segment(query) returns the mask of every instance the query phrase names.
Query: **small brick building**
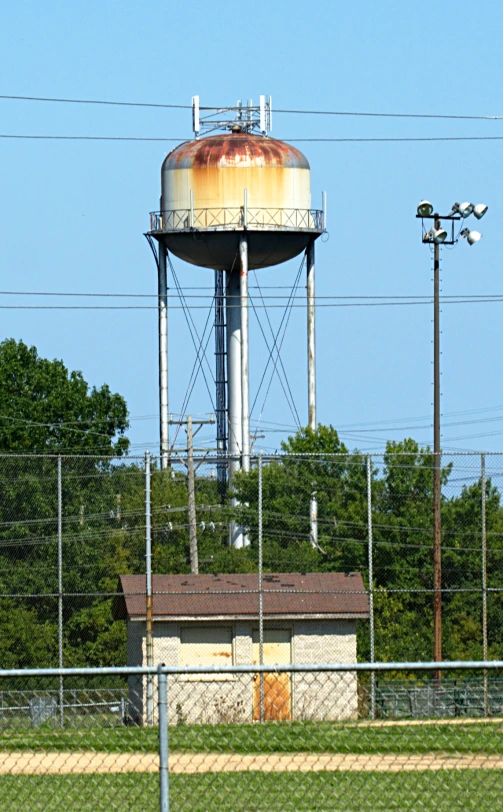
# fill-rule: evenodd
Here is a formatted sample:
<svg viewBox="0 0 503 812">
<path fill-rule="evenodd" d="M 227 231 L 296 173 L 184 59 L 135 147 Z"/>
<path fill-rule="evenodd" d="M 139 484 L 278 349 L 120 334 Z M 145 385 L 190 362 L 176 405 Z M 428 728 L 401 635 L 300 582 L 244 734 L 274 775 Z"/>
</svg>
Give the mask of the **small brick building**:
<svg viewBox="0 0 503 812">
<path fill-rule="evenodd" d="M 264 627 L 263 663 L 273 666 L 261 681 L 258 675 L 233 674 L 178 675 L 169 680 L 169 722 L 239 722 L 260 718 L 260 701 L 266 720 L 354 718 L 357 713 L 357 682 L 355 673 L 274 673 L 274 664 L 356 662 L 356 621 L 369 618 L 368 599 L 360 573 L 281 573 L 263 575 L 263 605 Z M 226 575 L 153 575 L 153 660 L 170 666 L 236 664 L 255 664 L 259 662 L 258 583 L 256 574 L 230 574 Z M 144 665 L 146 661 L 146 584 L 144 575 L 120 576 L 119 594 L 114 603 L 114 617 L 127 619 L 128 665 Z M 140 677 L 131 677 L 129 684 L 132 715 L 142 722 L 145 714 L 145 681 Z"/>
</svg>

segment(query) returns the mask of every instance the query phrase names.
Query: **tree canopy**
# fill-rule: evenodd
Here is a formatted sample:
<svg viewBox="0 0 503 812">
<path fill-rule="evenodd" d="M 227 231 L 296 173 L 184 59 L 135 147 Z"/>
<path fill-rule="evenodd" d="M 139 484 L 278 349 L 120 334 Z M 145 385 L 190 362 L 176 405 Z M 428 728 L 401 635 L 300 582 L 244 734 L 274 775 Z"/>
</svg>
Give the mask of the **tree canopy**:
<svg viewBox="0 0 503 812">
<path fill-rule="evenodd" d="M 145 573 L 145 475 L 143 463 L 125 458 L 119 464 L 79 456 L 62 458 L 64 662 L 68 665 L 122 665 L 127 657 L 125 623 L 112 618 L 111 605 L 119 574 Z M 262 462 L 264 572 L 361 571 L 369 588 L 368 547 L 367 455 L 348 451 L 332 426 L 320 426 L 315 433 L 304 428 L 284 443 L 283 453 Z M 433 620 L 432 504 L 433 498 L 433 457 L 431 451 L 410 439 L 388 444 L 384 455 L 373 455 L 371 471 L 375 626 L 375 655 L 378 660 L 428 660 L 432 654 Z M 47 456 L 34 457 L 7 456 L 0 458 L 0 626 L 5 625 L 5 634 L 0 636 L 0 663 L 55 664 L 57 649 L 57 460 Z M 444 652 L 445 659 L 476 659 L 482 656 L 482 486 L 478 459 L 463 457 L 442 466 L 442 524 Z M 258 571 L 258 466 L 235 478 L 235 491 L 223 496 L 209 466 L 199 467 L 196 479 L 197 525 L 200 571 L 210 573 Z M 152 560 L 154 573 L 188 573 L 190 569 L 188 522 L 187 475 L 180 466 L 163 471 L 152 466 Z M 498 489 L 487 475 L 485 487 L 488 574 L 491 591 L 488 596 L 489 657 L 501 657 L 503 648 L 503 510 Z M 245 526 L 251 545 L 238 551 L 229 547 L 228 525 L 232 517 Z M 309 514 L 313 492 L 318 501 L 318 549 L 311 546 Z M 358 629 L 358 655 L 363 661 L 369 657 L 369 623 L 363 620 Z M 23 629 L 7 621 L 17 611 Z M 237 508 L 228 499 L 237 495 Z"/>
<path fill-rule="evenodd" d="M 125 434 L 129 426 L 126 402 L 121 395 L 112 393 L 108 385 L 90 387 L 80 371 L 69 372 L 62 361 L 41 358 L 36 349 L 14 339 L 7 339 L 0 344 L 0 453 L 55 453 L 121 455 L 127 452 L 129 442 Z"/>
</svg>

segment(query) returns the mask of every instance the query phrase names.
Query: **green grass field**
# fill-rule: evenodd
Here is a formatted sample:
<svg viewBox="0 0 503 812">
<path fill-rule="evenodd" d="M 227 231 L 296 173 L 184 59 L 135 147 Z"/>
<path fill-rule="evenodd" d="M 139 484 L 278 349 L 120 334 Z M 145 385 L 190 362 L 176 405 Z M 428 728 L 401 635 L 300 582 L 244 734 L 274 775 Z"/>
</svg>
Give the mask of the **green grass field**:
<svg viewBox="0 0 503 812">
<path fill-rule="evenodd" d="M 501 806 L 503 794 L 503 770 L 463 769 L 410 772 L 291 772 L 263 773 L 256 771 L 208 773 L 190 775 L 170 774 L 171 812 L 279 812 L 283 810 L 359 812 L 393 810 L 420 810 L 424 812 L 453 812 L 457 810 L 496 812 Z M 502 723 L 448 724 L 430 723 L 418 726 L 373 726 L 365 724 L 294 722 L 259 725 L 175 726 L 169 729 L 170 751 L 180 753 L 330 753 L 419 755 L 425 753 L 489 755 L 503 754 L 503 727 Z M 19 810 L 62 812 L 77 810 L 116 810 L 120 812 L 141 812 L 158 809 L 158 775 L 137 773 L 106 774 L 39 775 L 27 776 L 0 775 L 0 812 L 15 812 Z M 0 763 L 3 752 L 54 752 L 89 751 L 120 753 L 134 752 L 157 753 L 158 733 L 156 728 L 98 728 L 81 730 L 36 729 L 0 731 Z"/>
<path fill-rule="evenodd" d="M 457 810 L 476 810 L 480 812 L 495 812 L 500 806 L 503 787 L 503 772 L 465 771 L 404 773 L 400 774 L 354 773 L 261 774 L 256 772 L 185 776 L 175 775 L 170 777 L 170 799 L 172 812 L 281 812 L 285 810 L 329 812 L 369 812 L 391 810 L 420 810 L 424 812 L 453 812 Z M 119 812 L 142 812 L 158 809 L 158 779 L 156 775 L 109 775 L 0 777 L 0 808 L 4 811 L 29 809 L 33 811 L 68 812 L 72 810 L 115 810 Z"/>
<path fill-rule="evenodd" d="M 321 723 L 306 722 L 221 725 L 191 725 L 169 726 L 169 748 L 177 752 L 269 753 L 273 752 L 354 753 L 410 753 L 443 752 L 448 753 L 503 754 L 503 727 L 502 723 L 480 722 L 473 724 L 438 724 L 433 721 L 424 725 L 377 727 L 365 724 Z M 156 752 L 158 747 L 158 728 L 98 728 L 78 730 L 45 729 L 17 730 L 0 730 L 0 750 L 35 750 L 58 751 L 94 750 L 105 752 Z"/>
</svg>

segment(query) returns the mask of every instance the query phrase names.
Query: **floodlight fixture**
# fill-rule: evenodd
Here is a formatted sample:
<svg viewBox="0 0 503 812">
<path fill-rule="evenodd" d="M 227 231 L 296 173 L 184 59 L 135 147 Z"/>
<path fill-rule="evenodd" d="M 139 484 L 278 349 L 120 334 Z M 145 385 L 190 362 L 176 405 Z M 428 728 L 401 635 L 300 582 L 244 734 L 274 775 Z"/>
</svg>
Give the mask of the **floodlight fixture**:
<svg viewBox="0 0 503 812">
<path fill-rule="evenodd" d="M 430 230 L 430 238 L 433 243 L 437 244 L 441 244 L 446 240 L 447 236 L 447 232 L 439 224 L 439 227 L 436 227 Z"/>
<path fill-rule="evenodd" d="M 469 202 L 464 202 L 460 204 L 456 202 L 453 206 L 453 211 L 459 213 L 462 218 L 467 218 L 474 210 L 474 205 Z"/>
<path fill-rule="evenodd" d="M 433 205 L 428 201 L 424 200 L 419 203 L 417 210 L 417 215 L 421 217 L 430 217 L 433 213 Z"/>
<path fill-rule="evenodd" d="M 481 232 L 469 230 L 467 227 L 460 232 L 460 236 L 466 238 L 469 245 L 472 245 L 480 240 L 482 236 Z"/>
<path fill-rule="evenodd" d="M 474 216 L 479 220 L 484 216 L 488 209 L 488 206 L 485 204 L 478 204 L 474 206 L 473 212 Z"/>
</svg>

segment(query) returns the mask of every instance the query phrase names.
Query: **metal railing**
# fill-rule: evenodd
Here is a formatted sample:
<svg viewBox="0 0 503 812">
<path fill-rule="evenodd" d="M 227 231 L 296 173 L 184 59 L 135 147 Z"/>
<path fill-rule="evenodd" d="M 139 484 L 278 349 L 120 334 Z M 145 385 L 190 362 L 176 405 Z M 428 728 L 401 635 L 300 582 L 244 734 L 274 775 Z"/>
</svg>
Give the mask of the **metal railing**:
<svg viewBox="0 0 503 812">
<path fill-rule="evenodd" d="M 324 218 L 323 211 L 314 209 L 276 208 L 256 208 L 247 206 L 229 208 L 208 208 L 167 210 L 150 213 L 150 232 L 156 233 L 197 229 L 207 230 L 216 229 L 236 229 L 245 228 L 271 230 L 270 229 L 324 231 Z"/>
</svg>

